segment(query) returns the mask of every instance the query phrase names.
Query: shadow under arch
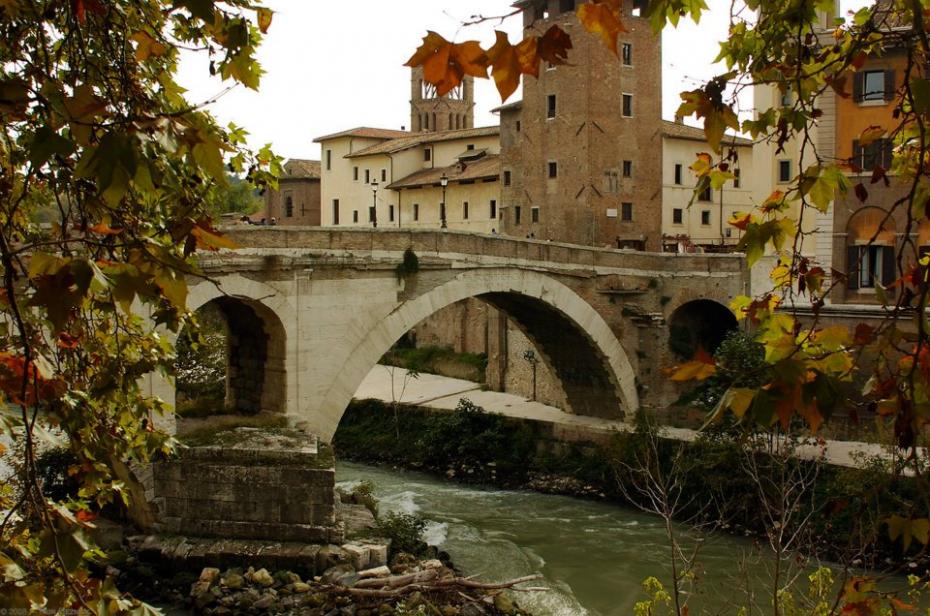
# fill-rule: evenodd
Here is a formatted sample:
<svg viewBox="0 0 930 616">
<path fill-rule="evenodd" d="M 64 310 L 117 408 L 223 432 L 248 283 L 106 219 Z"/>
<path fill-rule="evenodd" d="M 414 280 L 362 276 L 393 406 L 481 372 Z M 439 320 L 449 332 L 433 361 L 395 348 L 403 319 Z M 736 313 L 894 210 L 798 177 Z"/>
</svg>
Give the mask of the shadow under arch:
<svg viewBox="0 0 930 616">
<path fill-rule="evenodd" d="M 339 377 L 326 391 L 316 412 L 302 418 L 307 427 L 329 442 L 332 438 L 344 412 L 356 390 L 370 370 L 400 337 L 422 320 L 444 307 L 470 297 L 484 300 L 507 314 L 538 349 L 561 382 L 570 412 L 613 418 L 631 417 L 638 409 L 639 403 L 633 368 L 625 351 L 609 326 L 595 309 L 567 286 L 541 273 L 516 269 L 501 270 L 496 268 L 463 273 L 423 294 L 405 301 L 368 331 L 338 371 Z"/>
<path fill-rule="evenodd" d="M 287 369 L 290 364 L 288 341 L 294 336 L 290 329 L 293 322 L 293 311 L 284 296 L 272 287 L 237 274 L 219 278 L 219 286 L 210 281 L 205 281 L 191 288 L 188 300 L 188 310 L 197 311 L 208 305 L 216 306 L 226 323 L 228 345 L 227 350 L 226 405 L 230 411 L 249 413 L 266 412 L 287 413 L 291 406 L 292 376 Z"/>
<path fill-rule="evenodd" d="M 669 349 L 681 359 L 691 359 L 700 348 L 711 354 L 715 352 L 729 331 L 736 329 L 738 325 L 736 317 L 730 309 L 717 301 L 706 299 L 698 299 L 683 303 L 675 309 L 668 319 L 669 331 Z"/>
</svg>

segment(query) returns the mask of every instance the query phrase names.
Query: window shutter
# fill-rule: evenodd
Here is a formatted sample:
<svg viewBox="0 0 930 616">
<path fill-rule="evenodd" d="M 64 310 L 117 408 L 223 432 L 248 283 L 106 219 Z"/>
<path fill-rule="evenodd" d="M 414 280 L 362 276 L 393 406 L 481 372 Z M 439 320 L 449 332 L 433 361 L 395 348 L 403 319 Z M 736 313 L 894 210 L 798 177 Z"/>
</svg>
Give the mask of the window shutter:
<svg viewBox="0 0 930 616">
<path fill-rule="evenodd" d="M 885 70 L 884 100 L 889 101 L 894 98 L 895 89 L 895 72 L 893 69 Z"/>
<path fill-rule="evenodd" d="M 859 144 L 859 140 L 855 139 L 852 143 L 852 152 L 851 163 L 861 168 L 863 163 L 862 158 L 862 153 L 861 148 Z"/>
<path fill-rule="evenodd" d="M 860 264 L 859 262 L 860 254 L 858 246 L 847 246 L 847 281 L 846 286 L 848 290 L 855 290 L 859 288 L 858 282 L 859 280 L 859 270 Z"/>
<path fill-rule="evenodd" d="M 895 251 L 893 246 L 882 247 L 882 285 L 890 285 L 895 279 L 896 270 Z"/>
<path fill-rule="evenodd" d="M 862 93 L 864 77 L 864 73 L 859 72 L 854 74 L 853 85 L 853 100 L 856 102 L 860 102 L 862 99 Z"/>
</svg>

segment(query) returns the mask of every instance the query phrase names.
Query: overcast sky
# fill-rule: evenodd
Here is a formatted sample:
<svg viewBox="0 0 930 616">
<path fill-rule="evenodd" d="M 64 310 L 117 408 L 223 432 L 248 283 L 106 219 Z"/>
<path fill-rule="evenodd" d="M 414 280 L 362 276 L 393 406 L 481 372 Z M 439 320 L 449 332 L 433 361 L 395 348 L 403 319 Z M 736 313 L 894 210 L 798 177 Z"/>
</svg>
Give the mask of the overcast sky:
<svg viewBox="0 0 930 616">
<path fill-rule="evenodd" d="M 259 93 L 236 86 L 209 107 L 223 124 L 232 121 L 248 130 L 253 148 L 270 142 L 278 154 L 286 158 L 319 158 L 319 145 L 312 142 L 315 137 L 361 125 L 398 129 L 409 124 L 409 69 L 403 66 L 429 28 L 451 40 L 477 39 L 486 45 L 493 43 L 495 27 L 508 32 L 514 41 L 520 34 L 520 17 L 461 29 L 461 23 L 473 14 L 500 15 L 507 12 L 512 0 L 345 0 L 325 3 L 318 0 L 265 0 L 276 13 L 258 55 L 265 71 Z M 689 21 L 663 33 L 663 117 L 671 119 L 678 104 L 678 91 L 694 88 L 716 72 L 711 64 L 719 50 L 717 42 L 725 38 L 730 0 L 707 0 L 711 9 L 698 26 Z M 194 57 L 182 63 L 180 81 L 188 90 L 189 101 L 199 103 L 210 99 L 225 89 L 223 82 L 208 75 L 206 59 Z M 476 126 L 490 125 L 499 122 L 490 110 L 501 103 L 491 80 L 476 79 Z M 518 90 L 509 100 L 520 99 Z M 741 106 L 750 106 L 752 101 L 741 101 Z"/>
</svg>

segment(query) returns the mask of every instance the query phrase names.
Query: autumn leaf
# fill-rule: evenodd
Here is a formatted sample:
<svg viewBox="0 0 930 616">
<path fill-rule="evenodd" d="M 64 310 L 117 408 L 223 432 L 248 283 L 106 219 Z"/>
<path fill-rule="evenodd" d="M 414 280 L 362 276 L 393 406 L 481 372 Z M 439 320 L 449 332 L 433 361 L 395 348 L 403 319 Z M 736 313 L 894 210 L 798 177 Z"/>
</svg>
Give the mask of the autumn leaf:
<svg viewBox="0 0 930 616">
<path fill-rule="evenodd" d="M 752 220 L 752 217 L 750 213 L 734 212 L 727 221 L 727 224 L 736 228 L 744 231 Z"/>
<path fill-rule="evenodd" d="M 151 57 L 164 55 L 168 50 L 167 46 L 156 40 L 145 31 L 138 31 L 129 38 L 137 43 L 135 54 L 136 59 L 140 61 L 145 61 Z"/>
<path fill-rule="evenodd" d="M 230 239 L 214 230 L 208 221 L 199 221 L 198 225 L 193 227 L 190 233 L 195 238 L 197 248 L 214 251 L 222 248 L 233 249 L 238 246 Z"/>
<path fill-rule="evenodd" d="M 576 13 L 581 24 L 590 32 L 600 37 L 605 45 L 616 55 L 618 54 L 617 39 L 620 33 L 626 31 L 620 18 L 619 11 L 606 3 L 602 2 L 586 2 L 578 7 Z"/>
<path fill-rule="evenodd" d="M 515 46 L 511 44 L 505 33 L 497 31 L 495 45 L 488 50 L 487 54 L 491 67 L 491 72 L 503 101 L 509 98 L 520 84 L 520 80 L 522 73 L 538 77 L 538 70 L 539 58 L 537 54 L 537 39 L 533 37 L 528 37 Z"/>
<path fill-rule="evenodd" d="M 119 228 L 114 228 L 105 223 L 100 223 L 95 225 L 88 227 L 88 231 L 95 234 L 102 235 L 117 235 L 123 232 L 123 229 Z"/>
<path fill-rule="evenodd" d="M 859 137 L 859 147 L 865 147 L 870 145 L 877 140 L 883 137 L 886 133 L 885 129 L 879 126 L 873 125 L 862 131 Z"/>
<path fill-rule="evenodd" d="M 422 66 L 425 81 L 436 86 L 437 94 L 443 96 L 459 85 L 465 75 L 487 78 L 488 57 L 477 41 L 468 41 L 461 43 L 451 43 L 435 32 L 429 31 L 422 44 L 404 65 L 411 67 Z"/>
<path fill-rule="evenodd" d="M 259 28 L 262 34 L 266 34 L 269 27 L 271 25 L 273 13 L 270 9 L 264 8 L 260 8 L 256 10 Z"/>
<path fill-rule="evenodd" d="M 571 40 L 568 34 L 557 25 L 552 25 L 537 41 L 537 54 L 540 59 L 554 66 L 563 64 L 567 61 L 568 55 L 568 50 L 573 48 Z"/>
<path fill-rule="evenodd" d="M 695 354 L 693 359 L 674 368 L 670 377 L 672 381 L 680 382 L 694 380 L 704 380 L 716 373 L 716 365 L 714 360 L 703 348 L 699 348 Z"/>
</svg>

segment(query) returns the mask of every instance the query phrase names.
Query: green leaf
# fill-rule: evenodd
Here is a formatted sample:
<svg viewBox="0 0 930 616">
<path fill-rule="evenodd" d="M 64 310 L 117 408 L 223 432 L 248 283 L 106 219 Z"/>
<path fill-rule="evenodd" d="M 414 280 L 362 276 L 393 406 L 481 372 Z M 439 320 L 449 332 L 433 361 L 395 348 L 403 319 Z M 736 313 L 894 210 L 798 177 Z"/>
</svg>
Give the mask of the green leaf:
<svg viewBox="0 0 930 616">
<path fill-rule="evenodd" d="M 74 143 L 46 126 L 42 126 L 36 131 L 29 149 L 29 160 L 32 165 L 37 168 L 42 166 L 55 155 L 66 157 L 73 153 L 76 148 Z"/>
<path fill-rule="evenodd" d="M 212 24 L 214 20 L 214 0 L 178 0 L 175 4 L 175 6 L 186 8 L 193 16 L 206 22 Z"/>
</svg>

